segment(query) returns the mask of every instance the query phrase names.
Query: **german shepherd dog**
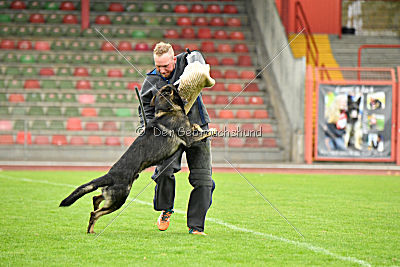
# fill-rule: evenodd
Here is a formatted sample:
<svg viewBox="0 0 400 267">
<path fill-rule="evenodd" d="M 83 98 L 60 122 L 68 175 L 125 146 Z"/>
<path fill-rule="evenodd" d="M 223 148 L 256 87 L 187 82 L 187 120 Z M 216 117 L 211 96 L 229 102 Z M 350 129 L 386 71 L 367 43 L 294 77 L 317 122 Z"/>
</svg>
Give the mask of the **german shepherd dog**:
<svg viewBox="0 0 400 267">
<path fill-rule="evenodd" d="M 354 148 L 360 150 L 361 148 L 361 142 L 362 136 L 361 127 L 361 123 L 359 119 L 360 115 L 360 109 L 361 97 L 360 97 L 355 101 L 354 101 L 352 96 L 348 95 L 347 110 L 348 121 L 347 123 L 346 130 L 345 143 L 348 148 Z"/>
<path fill-rule="evenodd" d="M 202 132 L 201 128 L 195 124 L 191 125 L 187 116 L 184 111 L 184 104 L 176 88 L 172 85 L 165 85 L 153 98 L 150 105 L 154 105 L 155 109 L 155 118 L 150 120 L 142 135 L 138 136 L 129 148 L 105 175 L 91 181 L 78 187 L 66 198 L 61 202 L 60 207 L 69 206 L 84 195 L 101 187 L 103 193 L 93 197 L 93 203 L 94 211 L 90 213 L 90 218 L 87 233 L 94 233 L 94 223 L 102 216 L 111 213 L 120 208 L 125 202 L 130 192 L 133 182 L 139 177 L 139 173 L 147 168 L 161 163 L 162 161 L 171 156 L 182 146 L 188 147 L 194 142 L 199 141 L 212 135 L 213 131 L 206 131 Z M 104 200 L 104 205 L 100 208 L 100 203 Z"/>
</svg>

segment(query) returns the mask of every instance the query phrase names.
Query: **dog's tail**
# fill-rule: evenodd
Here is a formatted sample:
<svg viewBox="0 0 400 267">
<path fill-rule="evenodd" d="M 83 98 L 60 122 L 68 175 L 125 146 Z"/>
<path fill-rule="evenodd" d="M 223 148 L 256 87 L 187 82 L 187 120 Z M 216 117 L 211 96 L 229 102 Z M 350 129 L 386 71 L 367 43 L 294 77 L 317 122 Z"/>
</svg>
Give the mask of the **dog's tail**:
<svg viewBox="0 0 400 267">
<path fill-rule="evenodd" d="M 74 202 L 86 194 L 91 192 L 94 191 L 100 187 L 106 186 L 110 184 L 110 179 L 106 176 L 108 175 L 104 175 L 104 176 L 97 178 L 93 180 L 88 183 L 82 185 L 77 188 L 66 198 L 61 202 L 59 206 L 61 207 L 68 206 L 72 205 Z"/>
</svg>

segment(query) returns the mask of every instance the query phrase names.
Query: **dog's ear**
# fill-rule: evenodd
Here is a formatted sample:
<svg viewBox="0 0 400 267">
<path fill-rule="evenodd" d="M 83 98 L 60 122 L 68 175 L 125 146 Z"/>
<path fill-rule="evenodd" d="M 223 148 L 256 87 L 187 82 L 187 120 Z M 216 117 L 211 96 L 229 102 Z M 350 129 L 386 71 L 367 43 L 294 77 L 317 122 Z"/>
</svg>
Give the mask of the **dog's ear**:
<svg viewBox="0 0 400 267">
<path fill-rule="evenodd" d="M 150 106 L 154 107 L 155 106 L 155 102 L 156 96 L 155 94 L 150 102 Z"/>
<path fill-rule="evenodd" d="M 358 105 L 360 105 L 361 99 L 361 97 L 359 97 L 357 101 L 356 101 Z"/>
</svg>

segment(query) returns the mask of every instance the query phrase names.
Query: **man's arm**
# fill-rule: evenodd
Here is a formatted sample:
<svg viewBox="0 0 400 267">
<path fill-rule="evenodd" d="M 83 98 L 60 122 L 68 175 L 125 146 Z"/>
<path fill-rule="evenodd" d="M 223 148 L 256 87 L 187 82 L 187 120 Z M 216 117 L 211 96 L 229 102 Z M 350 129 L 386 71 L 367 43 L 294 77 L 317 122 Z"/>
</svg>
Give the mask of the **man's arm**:
<svg viewBox="0 0 400 267">
<path fill-rule="evenodd" d="M 146 118 L 148 121 L 154 118 L 155 108 L 149 105 L 153 97 L 153 92 L 152 87 L 153 89 L 153 84 L 151 83 L 147 77 L 143 83 L 142 88 L 140 92 L 140 97 L 141 97 Z M 141 126 L 144 127 L 144 121 L 140 107 L 139 108 L 139 114 Z"/>
</svg>

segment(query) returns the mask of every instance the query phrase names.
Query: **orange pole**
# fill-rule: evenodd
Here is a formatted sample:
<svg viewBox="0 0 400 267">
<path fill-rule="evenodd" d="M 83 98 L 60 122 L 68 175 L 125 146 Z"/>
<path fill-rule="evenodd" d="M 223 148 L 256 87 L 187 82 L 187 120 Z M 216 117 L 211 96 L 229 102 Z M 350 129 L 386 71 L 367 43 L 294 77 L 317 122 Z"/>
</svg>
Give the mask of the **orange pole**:
<svg viewBox="0 0 400 267">
<path fill-rule="evenodd" d="M 89 18 L 89 14 L 90 10 L 89 3 L 90 0 L 82 0 L 81 3 L 81 30 L 87 29 L 89 26 L 90 21 Z"/>
<path fill-rule="evenodd" d="M 313 117 L 313 72 L 314 70 L 312 66 L 308 65 L 306 70 L 305 97 L 305 134 L 304 155 L 304 159 L 307 164 L 312 164 L 313 139 L 312 141 L 313 135 L 313 120 L 312 115 Z"/>
<path fill-rule="evenodd" d="M 397 96 L 397 99 L 395 99 L 395 105 L 397 109 L 396 128 L 395 126 L 396 132 L 396 165 L 400 165 L 400 105 L 400 91 L 399 93 L 400 87 L 400 67 L 397 67 L 397 75 L 398 73 L 396 88 L 395 88 Z"/>
</svg>

